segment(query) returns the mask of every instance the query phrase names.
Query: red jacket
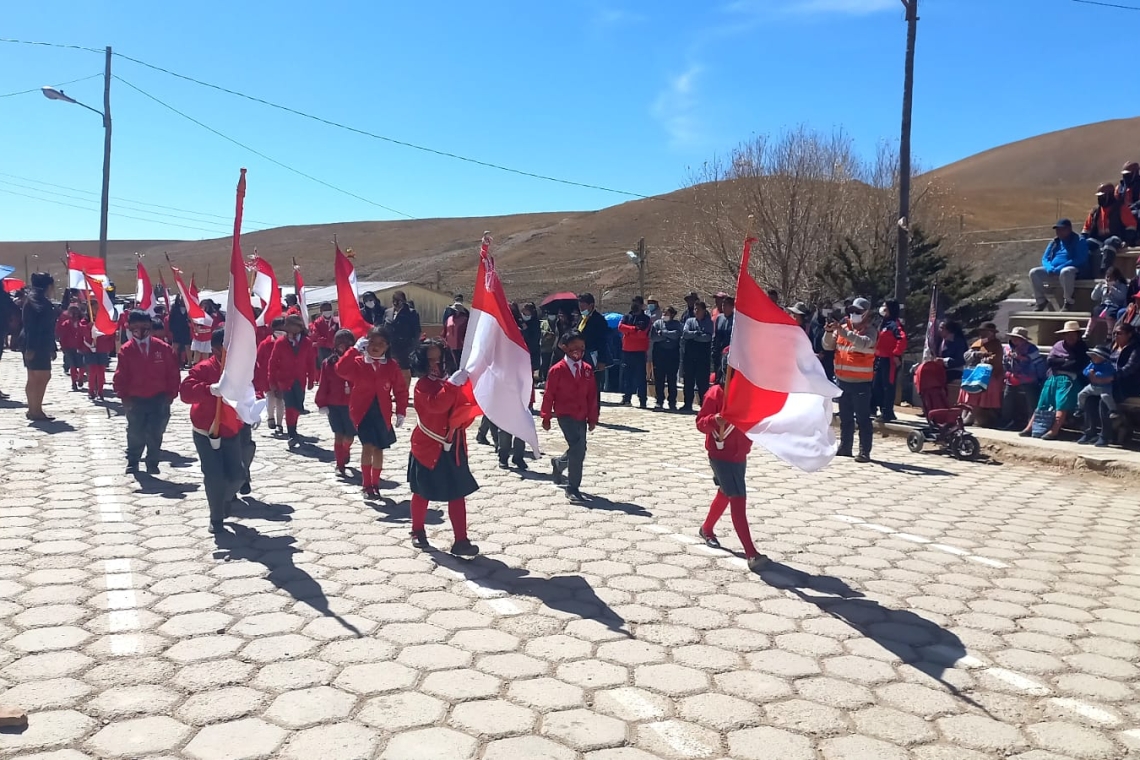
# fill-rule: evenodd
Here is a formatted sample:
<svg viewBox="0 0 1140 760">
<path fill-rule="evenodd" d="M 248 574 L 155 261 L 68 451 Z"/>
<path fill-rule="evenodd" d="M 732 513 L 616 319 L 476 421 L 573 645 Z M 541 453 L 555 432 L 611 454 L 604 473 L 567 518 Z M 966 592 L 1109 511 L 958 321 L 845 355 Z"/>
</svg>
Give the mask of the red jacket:
<svg viewBox="0 0 1140 760">
<path fill-rule="evenodd" d="M 334 337 L 338 327 L 336 323 L 332 320 L 327 320 L 323 317 L 318 317 L 311 322 L 310 327 L 310 334 L 315 347 L 319 348 L 332 349 L 334 345 Z"/>
<path fill-rule="evenodd" d="M 351 385 L 337 373 L 337 363 L 340 357 L 335 355 L 329 357 L 321 364 L 319 384 L 315 397 L 315 402 L 318 408 L 324 408 L 330 406 L 348 406 L 351 392 Z"/>
<path fill-rule="evenodd" d="M 243 426 L 234 408 L 222 402 L 210 393 L 210 386 L 219 382 L 223 370 L 217 357 L 211 357 L 196 364 L 190 371 L 181 385 L 179 394 L 183 402 L 191 405 L 190 416 L 192 425 L 196 430 L 209 432 L 220 412 L 218 435 L 223 438 L 229 438 L 238 434 Z"/>
<path fill-rule="evenodd" d="M 272 335 L 259 342 L 256 353 L 254 380 L 254 387 L 256 392 L 263 395 L 270 390 L 269 377 L 269 370 L 271 354 L 276 340 Z"/>
<path fill-rule="evenodd" d="M 137 342 L 133 340 L 122 346 L 113 378 L 113 386 L 116 393 L 124 401 L 134 399 L 147 399 L 164 395 L 171 401 L 178 396 L 181 377 L 179 360 L 168 344 L 152 336 L 148 341 L 149 347 L 145 356 Z"/>
<path fill-rule="evenodd" d="M 273 334 L 273 330 L 271 325 L 255 326 L 255 336 L 258 347 L 266 338 L 271 338 Z"/>
<path fill-rule="evenodd" d="M 905 353 L 908 341 L 907 336 L 901 324 L 893 319 L 884 322 L 878 334 L 874 356 L 878 358 L 901 358 Z M 897 362 L 892 362 L 890 369 L 890 379 L 894 382 Z"/>
<path fill-rule="evenodd" d="M 65 311 L 56 322 L 56 335 L 61 350 L 84 350 L 84 340 L 83 319 L 72 321 Z"/>
<path fill-rule="evenodd" d="M 752 441 L 739 429 L 732 429 L 723 442 L 723 448 L 719 448 L 713 434 L 717 429 L 716 415 L 723 410 L 725 399 L 725 393 L 721 385 L 713 385 L 706 393 L 696 419 L 696 428 L 706 434 L 705 447 L 711 459 L 729 462 L 744 462 L 752 448 Z"/>
<path fill-rule="evenodd" d="M 272 389 L 282 391 L 290 389 L 295 382 L 300 382 L 303 388 L 312 388 L 317 380 L 317 372 L 315 350 L 311 341 L 307 336 L 301 335 L 296 347 L 291 343 L 288 336 L 283 336 L 274 341 L 269 364 L 269 385 Z"/>
<path fill-rule="evenodd" d="M 411 435 L 411 455 L 426 467 L 434 469 L 443 451 L 443 444 L 424 431 L 421 426 L 437 436 L 452 442 L 452 452 L 457 455 L 459 451 L 466 448 L 465 430 L 478 414 L 478 408 L 474 401 L 470 384 L 455 386 L 446 380 L 427 377 L 417 381 L 414 393 L 415 408 L 419 422 Z"/>
<path fill-rule="evenodd" d="M 396 415 L 406 415 L 409 400 L 408 387 L 401 370 L 395 360 L 370 363 L 354 348 L 349 349 L 338 361 L 336 367 L 337 374 L 352 385 L 349 402 L 349 412 L 354 425 L 359 425 L 368 411 L 374 399 L 378 400 L 381 413 L 390 428 L 394 405 Z"/>
<path fill-rule="evenodd" d="M 83 341 L 84 348 L 87 352 L 111 354 L 115 352 L 116 338 L 115 334 L 107 335 L 93 335 L 93 331 L 90 323 L 86 320 L 81 320 Z"/>
<path fill-rule="evenodd" d="M 622 338 L 622 350 L 626 352 L 648 352 L 650 343 L 649 336 L 652 320 L 644 314 L 639 314 L 634 317 L 626 314 L 618 328 Z M 643 316 L 643 319 L 636 319 Z"/>
<path fill-rule="evenodd" d="M 583 361 L 578 363 L 578 373 L 576 378 L 572 373 L 564 358 L 549 370 L 540 416 L 545 420 L 555 417 L 567 417 L 586 421 L 590 424 L 596 424 L 599 418 L 598 394 L 593 368 Z"/>
</svg>

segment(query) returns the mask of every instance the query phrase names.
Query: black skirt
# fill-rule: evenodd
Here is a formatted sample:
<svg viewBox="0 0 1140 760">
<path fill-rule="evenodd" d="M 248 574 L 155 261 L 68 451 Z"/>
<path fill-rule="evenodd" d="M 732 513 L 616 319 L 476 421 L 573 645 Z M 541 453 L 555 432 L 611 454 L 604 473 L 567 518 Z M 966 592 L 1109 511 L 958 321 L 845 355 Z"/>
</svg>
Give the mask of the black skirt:
<svg viewBox="0 0 1140 760">
<path fill-rule="evenodd" d="M 428 468 L 410 454 L 407 478 L 411 492 L 431 502 L 447 502 L 464 498 L 478 490 L 479 487 L 469 468 L 466 446 L 461 442 L 458 448 L 442 452 L 434 468 Z"/>
<path fill-rule="evenodd" d="M 289 389 L 281 393 L 282 398 L 286 408 L 304 412 L 305 390 L 303 384 L 299 381 L 295 381 Z"/>
<path fill-rule="evenodd" d="M 108 367 L 110 364 L 110 355 L 106 352 L 92 352 L 84 355 L 84 362 L 85 366 L 99 366 Z"/>
<path fill-rule="evenodd" d="M 380 410 L 378 399 L 373 399 L 372 404 L 357 428 L 357 434 L 362 444 L 371 446 L 381 449 L 386 449 L 393 445 L 397 439 L 394 431 L 388 424 Z"/>
<path fill-rule="evenodd" d="M 356 429 L 351 420 L 349 413 L 348 406 L 344 405 L 331 405 L 327 407 L 329 424 L 332 431 L 336 436 L 352 437 L 356 435 Z"/>
</svg>

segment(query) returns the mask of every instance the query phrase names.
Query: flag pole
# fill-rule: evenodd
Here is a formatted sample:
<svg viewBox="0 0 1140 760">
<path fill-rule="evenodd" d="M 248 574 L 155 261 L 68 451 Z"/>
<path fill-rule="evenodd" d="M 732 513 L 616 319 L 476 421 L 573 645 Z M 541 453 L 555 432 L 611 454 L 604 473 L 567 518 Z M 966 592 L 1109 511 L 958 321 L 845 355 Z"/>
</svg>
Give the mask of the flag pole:
<svg viewBox="0 0 1140 760">
<path fill-rule="evenodd" d="M 755 219 L 753 214 L 749 214 L 747 218 L 745 240 L 745 245 L 747 245 L 747 241 L 751 239 L 753 235 Z M 729 384 L 734 374 L 734 368 L 730 365 L 726 368 L 725 375 L 725 389 L 726 393 Z"/>
<path fill-rule="evenodd" d="M 244 192 L 246 169 L 242 168 L 240 172 L 240 178 L 238 183 L 233 238 L 233 245 L 238 247 L 240 234 L 240 227 L 244 197 Z M 223 398 L 218 396 L 216 406 L 215 417 L 209 431 L 210 439 L 216 439 L 219 432 L 222 412 Z M 224 372 L 227 355 L 224 345 L 219 362 L 221 369 Z M 231 287 L 236 286 L 234 282 Z"/>
</svg>

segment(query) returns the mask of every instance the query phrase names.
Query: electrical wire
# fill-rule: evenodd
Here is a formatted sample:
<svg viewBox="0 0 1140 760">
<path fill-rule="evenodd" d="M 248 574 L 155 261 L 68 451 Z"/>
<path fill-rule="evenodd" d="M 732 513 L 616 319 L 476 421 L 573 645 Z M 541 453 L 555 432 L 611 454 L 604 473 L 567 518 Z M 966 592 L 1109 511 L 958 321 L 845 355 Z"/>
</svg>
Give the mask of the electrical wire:
<svg viewBox="0 0 1140 760">
<path fill-rule="evenodd" d="M 25 45 L 77 50 L 101 54 L 106 53 L 104 49 L 93 48 L 84 46 L 75 45 L 40 41 L 32 41 L 8 38 L 0 38 L 0 43 L 20 44 Z"/>
<path fill-rule="evenodd" d="M 166 226 L 177 227 L 205 232 L 218 237 L 225 237 L 215 230 L 187 225 L 140 217 L 114 212 L 109 212 L 109 216 L 147 222 Z M 74 208 L 98 214 L 99 209 L 35 196 L 2 188 L 0 188 L 0 193 L 22 197 L 46 203 Z"/>
<path fill-rule="evenodd" d="M 88 76 L 53 85 L 57 89 L 68 85 L 77 83 L 103 76 L 102 71 L 101 72 Z M 42 91 L 42 87 L 35 88 L 4 94 L 0 94 L 0 98 L 5 98 Z"/>
<path fill-rule="evenodd" d="M 1140 7 L 1123 5 L 1113 3 L 1103 2 L 1096 0 L 1071 0 L 1074 2 L 1085 4 L 1125 10 L 1140 11 Z"/>
<path fill-rule="evenodd" d="M 416 217 L 338 187 L 281 162 L 255 149 L 228 136 L 181 111 L 168 104 L 115 74 L 114 78 L 167 109 L 229 142 L 250 152 L 280 167 L 335 191 L 349 196 L 397 215 L 412 219 Z"/>
</svg>

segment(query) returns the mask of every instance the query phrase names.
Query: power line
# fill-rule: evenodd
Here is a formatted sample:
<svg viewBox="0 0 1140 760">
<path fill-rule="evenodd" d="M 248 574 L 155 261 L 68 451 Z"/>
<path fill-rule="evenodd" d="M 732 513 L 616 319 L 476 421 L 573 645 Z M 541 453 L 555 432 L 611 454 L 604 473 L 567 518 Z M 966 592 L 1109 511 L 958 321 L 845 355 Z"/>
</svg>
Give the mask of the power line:
<svg viewBox="0 0 1140 760">
<path fill-rule="evenodd" d="M 103 76 L 102 72 L 65 82 L 54 85 L 54 87 L 59 88 L 72 84 L 89 80 L 95 78 Z M 0 98 L 4 98 L 42 91 L 42 87 L 35 88 L 4 94 L 0 94 Z"/>
<path fill-rule="evenodd" d="M 94 48 L 84 46 L 38 41 L 31 41 L 8 38 L 0 38 L 0 43 L 6 43 L 48 47 L 64 49 L 70 49 L 83 51 L 102 54 L 106 51 L 102 49 Z"/>
<path fill-rule="evenodd" d="M 134 216 L 110 211 L 109 216 L 147 222 L 166 226 L 177 227 L 205 232 L 218 237 L 224 237 L 216 230 L 208 229 L 170 222 Z M 36 196 L 0 188 L 0 193 L 22 197 L 46 203 L 74 208 L 98 214 L 98 209 Z"/>
<path fill-rule="evenodd" d="M 177 109 L 138 87 L 126 80 L 116 75 L 114 78 L 165 108 L 222 138 L 280 167 L 328 188 L 403 217 L 415 220 L 414 216 L 376 202 L 341 188 L 294 168 L 258 151 L 253 148 L 230 137 Z"/>
<path fill-rule="evenodd" d="M 1140 7 L 1116 4 L 1114 3 L 1102 2 L 1098 0 L 1071 0 L 1074 2 L 1091 5 L 1120 9 L 1136 11 L 1140 11 Z"/>
</svg>

